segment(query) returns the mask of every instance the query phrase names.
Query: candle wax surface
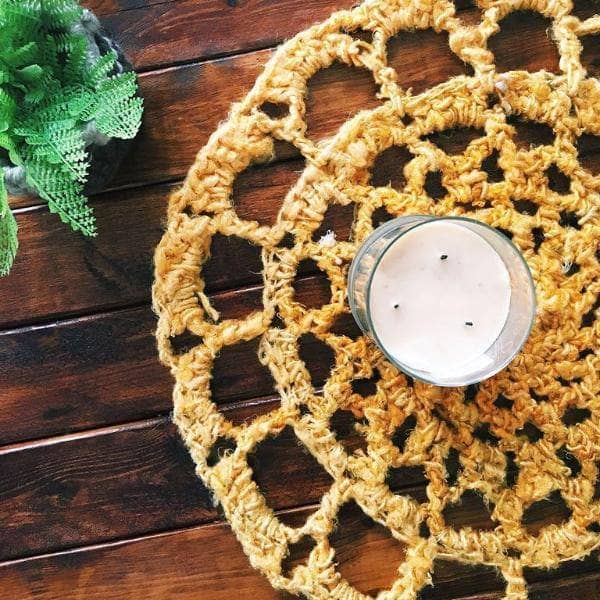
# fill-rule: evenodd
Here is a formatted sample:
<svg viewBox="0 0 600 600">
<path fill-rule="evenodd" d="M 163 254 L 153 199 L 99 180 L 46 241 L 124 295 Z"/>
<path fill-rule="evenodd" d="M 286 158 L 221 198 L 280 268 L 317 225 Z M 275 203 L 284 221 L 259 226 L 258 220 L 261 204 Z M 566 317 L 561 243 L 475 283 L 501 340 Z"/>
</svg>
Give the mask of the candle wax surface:
<svg viewBox="0 0 600 600">
<path fill-rule="evenodd" d="M 410 230 L 393 242 L 384 254 L 372 277 L 369 299 L 371 317 L 375 333 L 388 354 L 410 369 L 439 375 L 473 371 L 484 366 L 490 359 L 484 355 L 501 332 L 508 316 L 511 293 L 509 273 L 501 258 L 490 244 L 478 234 L 456 223 L 431 221 Z"/>
</svg>

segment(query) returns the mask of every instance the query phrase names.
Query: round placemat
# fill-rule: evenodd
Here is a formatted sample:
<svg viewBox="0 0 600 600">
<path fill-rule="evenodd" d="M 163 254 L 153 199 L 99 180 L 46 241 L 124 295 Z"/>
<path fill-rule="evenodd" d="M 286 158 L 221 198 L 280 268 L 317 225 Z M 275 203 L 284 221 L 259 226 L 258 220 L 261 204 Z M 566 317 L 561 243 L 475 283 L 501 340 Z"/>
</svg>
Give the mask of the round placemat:
<svg viewBox="0 0 600 600">
<path fill-rule="evenodd" d="M 451 2 L 398 2 L 375 0 L 335 15 L 280 46 L 244 100 L 236 105 L 199 154 L 182 187 L 170 197 L 167 229 L 155 255 L 154 307 L 159 317 L 157 335 L 160 357 L 174 375 L 174 419 L 204 482 L 212 491 L 254 567 L 262 571 L 274 586 L 310 598 L 365 598 L 341 576 L 330 539 L 340 509 L 350 501 L 387 529 L 406 550 L 394 584 L 377 598 L 413 598 L 429 583 L 436 558 L 495 566 L 506 581 L 506 598 L 526 598 L 525 567 L 554 568 L 563 560 L 581 558 L 600 545 L 600 487 L 597 483 L 600 454 L 600 411 L 598 341 L 599 252 L 598 194 L 600 177 L 583 168 L 578 153 L 580 137 L 600 134 L 600 81 L 587 75 L 580 61 L 581 37 L 600 32 L 600 16 L 582 20 L 570 15 L 571 1 L 480 2 L 481 22 L 467 26 Z M 508 235 L 524 254 L 535 279 L 538 307 L 534 328 L 522 352 L 503 372 L 475 387 L 446 389 L 412 381 L 390 365 L 368 338 L 341 334 L 334 324 L 347 314 L 346 276 L 352 256 L 380 219 L 409 214 L 465 215 L 482 221 Z M 279 520 L 254 480 L 249 458 L 262 441 L 276 435 L 289 428 L 334 480 L 304 524 L 293 528 Z M 261 308 L 240 319 L 221 319 L 206 293 L 202 271 L 214 236 L 236 236 L 261 248 L 264 285 Z M 258 339 L 258 360 L 270 370 L 280 407 L 243 424 L 232 424 L 211 400 L 212 364 L 223 348 Z M 346 120 L 335 136 L 316 143 L 307 132 L 305 100 L 309 78 L 336 62 L 371 71 L 381 105 Z M 448 36 L 450 49 L 470 68 L 470 74 L 454 77 L 414 96 L 387 62 L 387 42 L 401 30 L 430 29 Z M 274 225 L 241 219 L 232 200 L 235 178 L 251 165 L 272 159 L 278 141 L 288 142 L 306 160 L 306 168 L 284 196 Z M 487 40 L 502 28 L 502 20 L 514 10 L 534 10 L 553 20 L 551 33 L 560 53 L 560 73 L 497 70 Z M 296 299 L 294 288 L 299 266 L 308 260 L 330 282 L 330 301 L 309 309 Z M 336 361 L 322 389 L 316 389 L 299 351 L 299 341 L 309 335 L 334 353 Z M 493 528 L 455 527 L 445 519 L 447 508 L 460 504 L 465 494 L 477 494 L 489 512 Z M 367 448 L 347 450 L 330 424 L 341 410 L 349 413 Z M 423 500 L 393 490 L 391 480 L 408 468 L 421 469 L 427 485 Z M 353 215 L 349 239 L 322 232 L 322 222 L 335 207 L 346 207 Z M 563 519 L 532 530 L 526 515 L 548 499 L 563 505 Z M 445 152 L 440 142 L 447 131 L 463 128 L 479 132 L 458 154 Z M 523 148 L 516 138 L 515 122 L 542 124 L 552 134 Z M 291 547 L 308 539 L 312 548 L 305 562 L 288 571 L 281 567 Z M 382 181 L 377 167 L 382 160 L 397 170 L 394 182 Z M 355 381 L 370 380 L 369 392 L 357 393 Z M 177 341 L 183 335 L 195 342 L 182 350 Z"/>
</svg>

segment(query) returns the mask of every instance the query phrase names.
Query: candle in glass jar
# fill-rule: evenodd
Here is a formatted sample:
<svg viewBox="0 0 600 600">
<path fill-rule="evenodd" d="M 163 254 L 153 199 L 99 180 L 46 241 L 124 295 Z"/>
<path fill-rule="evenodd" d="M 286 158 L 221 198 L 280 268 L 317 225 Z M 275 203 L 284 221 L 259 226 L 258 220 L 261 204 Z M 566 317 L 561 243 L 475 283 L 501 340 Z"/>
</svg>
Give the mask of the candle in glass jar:
<svg viewBox="0 0 600 600">
<path fill-rule="evenodd" d="M 358 249 L 348 274 L 348 299 L 353 314 L 362 330 L 372 337 L 390 361 L 411 376 L 443 386 L 458 386 L 480 381 L 498 372 L 512 360 L 527 339 L 535 317 L 535 290 L 530 271 L 522 255 L 507 237 L 485 224 L 468 218 L 412 215 L 395 219 L 376 229 Z"/>
<path fill-rule="evenodd" d="M 382 257 L 373 275 L 369 296 L 370 311 L 375 335 L 391 356 L 411 369 L 429 372 L 453 372 L 480 358 L 484 360 L 486 351 L 500 335 L 508 316 L 511 293 L 509 273 L 502 260 L 492 246 L 479 235 L 455 223 L 442 221 L 432 221 L 405 233 L 393 242 Z"/>
</svg>

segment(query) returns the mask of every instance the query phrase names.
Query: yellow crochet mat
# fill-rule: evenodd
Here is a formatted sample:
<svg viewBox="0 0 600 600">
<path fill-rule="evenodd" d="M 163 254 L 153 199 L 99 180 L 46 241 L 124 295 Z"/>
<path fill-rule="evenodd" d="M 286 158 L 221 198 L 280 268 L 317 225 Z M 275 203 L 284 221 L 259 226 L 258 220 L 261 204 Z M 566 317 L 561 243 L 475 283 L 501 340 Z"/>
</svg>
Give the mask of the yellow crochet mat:
<svg viewBox="0 0 600 600">
<path fill-rule="evenodd" d="M 407 548 L 394 585 L 377 598 L 414 598 L 429 581 L 436 557 L 495 566 L 506 580 L 506 598 L 527 597 L 523 567 L 553 568 L 561 561 L 583 557 L 600 544 L 599 464 L 600 459 L 599 328 L 598 196 L 600 177 L 584 169 L 578 159 L 577 140 L 582 134 L 600 135 L 600 81 L 587 75 L 580 62 L 580 36 L 600 33 L 600 15 L 583 21 L 570 15 L 571 0 L 536 0 L 481 2 L 482 18 L 478 25 L 464 25 L 451 2 L 374 0 L 340 13 L 296 36 L 277 51 L 244 100 L 236 105 L 199 154 L 183 185 L 170 199 L 167 230 L 155 253 L 154 307 L 160 318 L 157 333 L 160 356 L 175 377 L 174 417 L 204 483 L 213 491 L 253 566 L 263 572 L 274 586 L 310 598 L 365 598 L 340 575 L 329 539 L 341 506 L 352 500 Z M 535 326 L 525 348 L 506 370 L 475 388 L 445 389 L 410 381 L 387 362 L 369 340 L 329 332 L 334 319 L 347 312 L 346 275 L 351 258 L 373 227 L 373 214 L 383 207 L 390 214 L 468 215 L 507 232 L 526 257 L 536 283 L 538 308 Z M 280 522 L 255 483 L 247 459 L 258 444 L 288 426 L 334 481 L 303 526 L 294 529 Z M 263 308 L 239 320 L 220 320 L 204 291 L 202 268 L 216 233 L 242 238 L 261 247 L 264 272 Z M 213 363 L 222 348 L 259 337 L 259 360 L 268 367 L 281 400 L 279 408 L 242 425 L 232 425 L 211 401 L 210 384 Z M 368 69 L 379 89 L 380 106 L 348 119 L 335 136 L 318 143 L 311 141 L 304 118 L 307 80 L 335 62 Z M 455 77 L 416 96 L 398 84 L 396 71 L 386 64 L 386 42 L 400 30 L 427 29 L 448 33 L 450 49 L 472 68 L 473 75 Z M 232 184 L 244 168 L 273 157 L 275 139 L 292 143 L 307 161 L 303 174 L 288 192 L 273 227 L 239 218 L 232 200 Z M 520 71 L 498 73 L 487 42 L 512 10 L 535 10 L 554 20 L 550 34 L 559 49 L 561 74 Z M 311 310 L 295 300 L 293 284 L 299 262 L 312 258 L 331 281 L 331 301 Z M 466 490 L 482 495 L 490 510 L 495 529 L 454 528 L 444 523 L 444 509 L 458 503 Z M 315 390 L 299 352 L 298 339 L 309 331 L 335 352 L 335 365 L 321 392 Z M 405 184 L 399 189 L 373 182 L 370 173 L 379 155 L 393 147 L 405 148 L 411 159 L 404 168 Z M 427 478 L 427 501 L 421 503 L 389 488 L 388 470 L 421 465 Z M 350 241 L 314 238 L 329 206 L 350 204 L 355 208 Z M 570 515 L 534 534 L 522 523 L 525 512 L 548 496 L 563 499 Z M 330 417 L 342 408 L 357 417 L 356 431 L 368 441 L 368 448 L 349 454 L 331 430 Z M 484 131 L 458 155 L 448 155 L 426 135 L 468 126 Z M 518 147 L 508 116 L 550 125 L 554 139 L 525 148 Z M 305 562 L 286 574 L 281 566 L 291 546 L 307 535 L 316 544 Z M 197 345 L 183 354 L 175 352 L 172 339 L 187 332 L 199 336 Z M 369 378 L 378 375 L 375 392 L 364 397 L 352 391 L 352 380 Z M 425 191 L 431 172 L 440 176 L 445 195 L 434 199 Z M 570 181 L 565 189 L 558 189 L 547 175 L 554 168 Z M 483 166 L 494 156 L 504 176 L 492 179 Z M 412 427 L 404 445 L 395 444 L 394 432 L 403 425 Z M 212 448 L 229 439 L 231 451 L 215 455 Z M 448 472 L 449 459 L 458 459 L 458 471 Z"/>
</svg>

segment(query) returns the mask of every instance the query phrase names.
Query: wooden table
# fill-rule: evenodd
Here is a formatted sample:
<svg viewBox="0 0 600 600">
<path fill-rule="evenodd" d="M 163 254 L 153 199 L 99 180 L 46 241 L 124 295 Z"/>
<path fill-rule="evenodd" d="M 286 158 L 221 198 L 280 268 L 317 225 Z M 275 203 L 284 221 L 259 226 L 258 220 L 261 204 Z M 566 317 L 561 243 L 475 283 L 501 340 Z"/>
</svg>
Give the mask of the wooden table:
<svg viewBox="0 0 600 600">
<path fill-rule="evenodd" d="M 93 242 L 74 235 L 35 198 L 14 198 L 22 247 L 11 277 L 0 280 L 0 586 L 5 598 L 83 598 L 266 599 L 289 597 L 272 590 L 261 575 L 251 569 L 231 531 L 198 478 L 171 422 L 171 378 L 156 359 L 150 298 L 153 248 L 161 236 L 168 193 L 181 181 L 194 156 L 227 111 L 229 104 L 246 93 L 276 44 L 338 8 L 349 7 L 355 0 L 90 0 L 86 3 L 117 36 L 138 72 L 146 107 L 144 130 L 111 188 L 93 199 L 101 234 Z M 271 504 L 288 523 L 306 517 L 331 482 L 327 474 L 288 435 L 262 444 L 256 458 L 256 478 Z M 341 572 L 362 592 L 387 588 L 403 555 L 397 543 L 379 526 L 352 511 L 345 512 L 334 541 Z M 213 389 L 215 400 L 235 423 L 270 409 L 277 403 L 268 374 L 258 365 L 253 343 L 247 343 L 223 354 L 218 361 Z M 378 103 L 369 73 L 335 66 L 314 76 L 310 86 L 308 126 L 316 139 L 332 134 L 351 113 Z M 220 243 L 220 251 L 205 275 L 213 304 L 226 316 L 246 315 L 261 298 L 256 249 Z M 464 65 L 448 50 L 446 37 L 429 32 L 401 34 L 391 45 L 390 56 L 403 85 L 419 91 L 465 70 Z M 548 24 L 540 15 L 513 15 L 492 44 L 500 69 L 558 69 L 556 49 L 544 33 Z M 244 215 L 265 220 L 273 219 L 284 193 L 303 167 L 300 159 L 284 147 L 273 163 L 246 171 L 236 184 L 235 201 Z M 526 573 L 534 598 L 600 598 L 599 554 L 550 572 L 532 569 Z M 500 598 L 503 584 L 493 570 L 438 560 L 434 575 L 435 587 L 423 590 L 422 598 Z M 494 527 L 476 496 L 445 516 L 454 526 Z M 298 283 L 297 294 L 306 305 L 321 301 L 324 281 L 308 269 Z M 328 372 L 328 353 L 309 341 L 304 353 L 317 385 Z M 394 484 L 402 492 L 424 499 L 424 475 L 419 471 Z M 529 519 L 532 529 L 562 517 L 560 507 L 550 502 Z M 589 168 L 600 169 L 597 139 L 585 142 L 581 152 Z M 598 73 L 598 45 L 591 39 L 585 43 L 584 60 L 594 74 Z M 326 225 L 347 236 L 350 216 L 340 209 Z M 364 441 L 342 422 L 337 432 L 352 449 Z M 481 13 L 460 0 L 461 18 L 474 23 Z M 466 140 L 459 134 L 437 141 L 458 149 Z M 523 141 L 547 131 L 520 128 Z M 576 3 L 579 15 L 593 14 L 593 4 Z M 219 269 L 230 260 L 243 261 L 244 268 Z M 353 329 L 351 321 L 336 326 Z"/>
</svg>

